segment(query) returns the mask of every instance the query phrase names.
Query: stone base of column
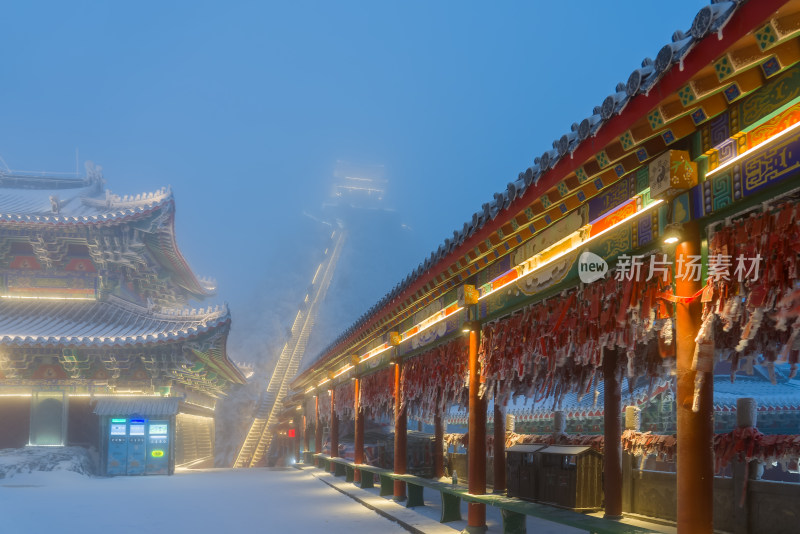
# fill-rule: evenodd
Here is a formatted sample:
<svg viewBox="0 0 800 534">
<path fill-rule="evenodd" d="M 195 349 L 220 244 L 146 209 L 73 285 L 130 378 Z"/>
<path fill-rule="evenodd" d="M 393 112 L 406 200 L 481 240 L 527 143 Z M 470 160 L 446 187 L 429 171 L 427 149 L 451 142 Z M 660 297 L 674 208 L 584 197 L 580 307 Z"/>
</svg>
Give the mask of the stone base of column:
<svg viewBox="0 0 800 534">
<path fill-rule="evenodd" d="M 623 519 L 623 515 L 614 515 L 604 514 L 603 517 L 604 519 L 613 520 L 619 520 Z"/>
<path fill-rule="evenodd" d="M 484 534 L 488 531 L 488 527 L 484 525 L 485 526 L 466 526 L 461 532 L 461 534 Z"/>
<path fill-rule="evenodd" d="M 403 481 L 394 480 L 393 487 L 394 490 L 393 495 L 393 500 L 400 502 L 405 502 L 407 498 L 406 493 L 406 489 L 405 482 Z"/>
</svg>

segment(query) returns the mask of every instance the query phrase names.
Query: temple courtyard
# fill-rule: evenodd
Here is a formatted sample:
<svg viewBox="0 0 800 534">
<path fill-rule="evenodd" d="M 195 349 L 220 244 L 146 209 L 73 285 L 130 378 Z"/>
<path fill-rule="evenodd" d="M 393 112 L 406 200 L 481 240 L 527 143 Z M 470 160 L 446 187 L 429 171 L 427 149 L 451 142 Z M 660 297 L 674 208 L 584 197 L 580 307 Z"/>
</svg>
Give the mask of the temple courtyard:
<svg viewBox="0 0 800 534">
<path fill-rule="evenodd" d="M 111 531 L 121 534 L 148 531 L 209 533 L 231 531 L 251 531 L 285 533 L 323 532 L 330 534 L 355 532 L 388 534 L 405 532 L 456 533 L 466 527 L 466 503 L 462 503 L 463 521 L 454 521 L 444 525 L 438 522 L 440 511 L 438 493 L 425 491 L 425 507 L 410 509 L 385 497 L 379 497 L 377 489 L 361 489 L 319 469 L 309 467 L 261 469 L 180 469 L 172 477 L 94 477 L 75 472 L 74 466 L 48 466 L 55 470 L 18 473 L 0 479 L 0 514 L 4 519 L 3 534 L 24 534 L 54 531 L 64 534 L 87 534 Z M 527 531 L 545 534 L 584 532 L 576 528 L 527 517 Z M 487 513 L 488 532 L 502 532 L 500 510 L 489 507 Z M 673 533 L 675 528 L 626 521 L 658 532 Z"/>
</svg>

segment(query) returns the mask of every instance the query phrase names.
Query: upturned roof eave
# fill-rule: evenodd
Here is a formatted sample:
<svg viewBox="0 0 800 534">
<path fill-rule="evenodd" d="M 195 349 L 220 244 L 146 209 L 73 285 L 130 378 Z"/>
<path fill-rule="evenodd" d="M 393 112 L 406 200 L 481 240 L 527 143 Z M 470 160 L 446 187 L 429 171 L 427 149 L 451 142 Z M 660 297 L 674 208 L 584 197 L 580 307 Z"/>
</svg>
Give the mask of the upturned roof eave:
<svg viewBox="0 0 800 534">
<path fill-rule="evenodd" d="M 319 365 L 347 348 L 361 335 L 373 327 L 397 303 L 407 300 L 477 246 L 553 187 L 622 134 L 666 98 L 675 93 L 691 79 L 744 36 L 755 29 L 786 3 L 785 0 L 762 0 L 741 5 L 726 24 L 723 32 L 707 36 L 694 45 L 682 62 L 682 69 L 674 65 L 645 93 L 640 93 L 631 98 L 621 112 L 604 123 L 594 135 L 586 139 L 576 147 L 569 158 L 562 158 L 520 197 L 511 202 L 509 206 L 449 253 L 442 257 L 432 268 L 412 282 L 390 301 L 386 303 L 350 335 L 325 352 L 293 381 L 292 386 L 302 383 Z"/>
</svg>

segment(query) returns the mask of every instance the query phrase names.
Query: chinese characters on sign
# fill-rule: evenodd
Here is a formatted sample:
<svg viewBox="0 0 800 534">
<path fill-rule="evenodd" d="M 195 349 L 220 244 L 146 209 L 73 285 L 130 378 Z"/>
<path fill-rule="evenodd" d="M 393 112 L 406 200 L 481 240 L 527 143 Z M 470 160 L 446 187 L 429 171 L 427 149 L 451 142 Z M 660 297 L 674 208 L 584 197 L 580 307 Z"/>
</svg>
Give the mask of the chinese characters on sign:
<svg viewBox="0 0 800 534">
<path fill-rule="evenodd" d="M 667 254 L 657 254 L 646 257 L 642 255 L 636 255 L 632 256 L 624 254 L 619 256 L 615 273 L 615 279 L 619 281 L 632 280 L 638 281 L 643 280 L 648 281 L 655 277 L 660 277 L 665 282 L 670 282 L 671 267 Z M 714 254 L 708 257 L 708 278 L 714 281 L 722 280 L 727 281 L 735 280 L 739 282 L 749 281 L 754 282 L 759 280 L 761 257 L 758 253 L 753 257 L 746 257 L 743 253 L 734 258 L 730 255 L 720 254 Z M 700 281 L 702 273 L 702 257 L 698 255 L 680 256 L 675 259 L 676 279 L 696 281 Z"/>
</svg>

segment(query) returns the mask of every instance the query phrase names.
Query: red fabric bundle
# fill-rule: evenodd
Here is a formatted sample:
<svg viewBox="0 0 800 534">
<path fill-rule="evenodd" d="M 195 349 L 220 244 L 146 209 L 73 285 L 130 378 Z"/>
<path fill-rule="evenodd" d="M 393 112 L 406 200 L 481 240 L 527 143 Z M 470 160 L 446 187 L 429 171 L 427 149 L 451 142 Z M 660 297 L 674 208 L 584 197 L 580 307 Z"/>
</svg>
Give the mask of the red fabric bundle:
<svg viewBox="0 0 800 534">
<path fill-rule="evenodd" d="M 521 395 L 540 400 L 555 397 L 555 405 L 565 393 L 575 392 L 581 397 L 590 391 L 602 362 L 602 348 L 620 348 L 627 357 L 627 376 L 632 379 L 639 376 L 660 377 L 669 371 L 661 359 L 673 355 L 671 308 L 659 297 L 669 286 L 661 277 L 654 277 L 647 282 L 625 281 L 619 282 L 611 277 L 533 305 L 510 317 L 484 326 L 479 356 L 482 365 L 486 391 L 495 391 L 499 403 L 506 404 L 511 396 Z"/>
<path fill-rule="evenodd" d="M 800 458 L 800 435 L 767 435 L 760 433 L 754 426 L 744 428 L 738 428 L 729 433 L 715 435 L 714 442 L 715 460 L 717 472 L 733 460 L 745 461 L 756 460 L 767 463 L 778 462 L 787 464 Z"/>
<path fill-rule="evenodd" d="M 335 387 L 334 391 L 335 411 L 340 421 L 341 421 L 347 418 L 352 418 L 354 413 L 354 383 L 350 380 L 348 380 Z"/>
<path fill-rule="evenodd" d="M 331 405 L 330 400 L 330 394 L 326 391 L 324 391 L 319 393 L 318 397 L 319 401 L 319 413 L 320 421 L 325 425 L 329 424 L 330 420 L 330 411 Z"/>
<path fill-rule="evenodd" d="M 361 405 L 364 410 L 365 416 L 371 419 L 379 419 L 383 417 L 391 417 L 394 412 L 394 367 L 389 367 L 380 370 L 372 374 L 364 376 L 361 380 L 360 392 L 361 398 Z"/>
<path fill-rule="evenodd" d="M 434 414 L 442 414 L 449 405 L 462 404 L 468 364 L 467 343 L 466 337 L 459 337 L 451 341 L 412 358 L 404 362 L 401 378 L 403 401 L 409 417 L 420 418 L 429 418 Z"/>
<path fill-rule="evenodd" d="M 773 368 L 774 361 L 788 361 L 791 365 L 791 376 L 795 376 L 800 355 L 800 291 L 795 289 L 800 265 L 800 205 L 795 202 L 786 202 L 769 211 L 751 215 L 714 232 L 710 239 L 709 254 L 709 283 L 705 305 L 705 314 L 713 331 L 713 347 L 718 358 L 728 358 L 731 362 L 731 381 L 735 379 L 735 372 L 741 367 L 751 373 L 753 364 L 763 357 L 774 383 L 775 379 Z"/>
<path fill-rule="evenodd" d="M 621 438 L 623 450 L 635 456 L 655 456 L 662 460 L 671 461 L 675 458 L 677 450 L 677 440 L 675 436 L 669 435 L 659 435 L 648 432 L 639 432 L 632 430 L 625 430 Z"/>
</svg>

